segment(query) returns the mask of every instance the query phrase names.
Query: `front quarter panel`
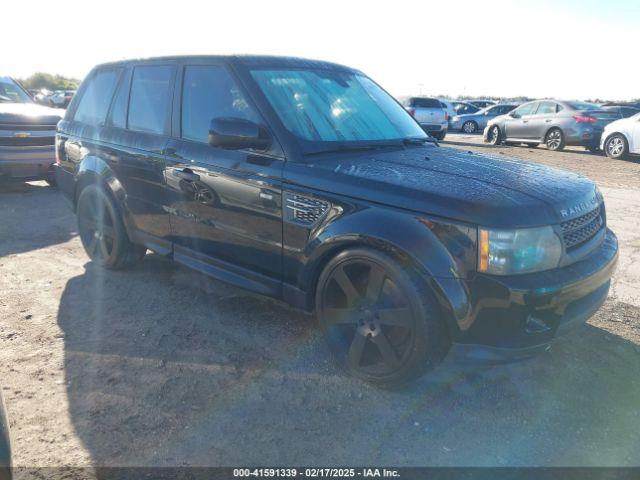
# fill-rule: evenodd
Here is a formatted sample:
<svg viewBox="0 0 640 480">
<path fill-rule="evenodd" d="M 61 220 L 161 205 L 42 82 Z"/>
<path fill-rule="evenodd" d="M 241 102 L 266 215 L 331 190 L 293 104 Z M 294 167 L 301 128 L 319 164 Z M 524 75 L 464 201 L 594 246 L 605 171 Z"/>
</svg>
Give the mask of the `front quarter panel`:
<svg viewBox="0 0 640 480">
<path fill-rule="evenodd" d="M 302 226 L 285 219 L 284 230 L 284 281 L 305 293 L 306 297 L 304 307 L 308 310 L 313 310 L 315 283 L 325 263 L 339 252 L 352 246 L 366 246 L 386 252 L 407 268 L 411 269 L 424 278 L 438 298 L 447 318 L 450 329 L 458 330 L 463 327 L 470 312 L 470 304 L 465 279 L 475 271 L 476 245 L 476 229 L 470 226 L 442 221 L 421 215 L 353 200 L 314 194 L 309 192 L 299 192 L 303 195 L 328 201 L 330 207 L 321 220 L 313 226 Z"/>
</svg>

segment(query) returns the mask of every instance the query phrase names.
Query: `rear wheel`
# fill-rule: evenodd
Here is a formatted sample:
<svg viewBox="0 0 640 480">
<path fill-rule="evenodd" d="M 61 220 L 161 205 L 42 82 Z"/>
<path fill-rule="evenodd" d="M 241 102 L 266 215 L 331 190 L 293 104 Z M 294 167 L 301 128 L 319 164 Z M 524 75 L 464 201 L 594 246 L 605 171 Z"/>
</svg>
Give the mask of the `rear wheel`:
<svg viewBox="0 0 640 480">
<path fill-rule="evenodd" d="M 628 143 L 626 139 L 623 134 L 616 133 L 608 138 L 605 143 L 604 148 L 606 154 L 609 158 L 616 159 L 623 159 L 627 158 L 629 151 Z"/>
<path fill-rule="evenodd" d="M 562 132 L 559 128 L 552 128 L 547 134 L 545 138 L 545 143 L 548 149 L 554 151 L 559 151 L 563 150 L 565 145 L 565 141 L 564 136 Z"/>
<path fill-rule="evenodd" d="M 108 269 L 121 269 L 134 264 L 143 258 L 146 251 L 145 247 L 132 243 L 129 239 L 114 201 L 104 189 L 97 185 L 90 185 L 83 189 L 78 199 L 77 212 L 79 234 L 85 250 L 93 262 Z"/>
<path fill-rule="evenodd" d="M 449 346 L 449 340 L 435 300 L 419 278 L 404 270 L 392 259 L 383 253 L 367 249 L 346 250 L 329 262 L 319 279 L 316 295 L 316 303 L 318 319 L 330 347 L 337 360 L 355 376 L 369 382 L 382 386 L 393 387 L 415 378 L 434 366 L 445 356 Z"/>
<path fill-rule="evenodd" d="M 462 126 L 462 130 L 464 133 L 471 134 L 476 133 L 478 129 L 478 124 L 474 121 L 466 121 Z"/>
<path fill-rule="evenodd" d="M 490 128 L 490 129 L 488 133 L 488 140 L 491 145 L 498 145 L 502 143 L 502 134 L 499 127 L 495 125 Z"/>
</svg>

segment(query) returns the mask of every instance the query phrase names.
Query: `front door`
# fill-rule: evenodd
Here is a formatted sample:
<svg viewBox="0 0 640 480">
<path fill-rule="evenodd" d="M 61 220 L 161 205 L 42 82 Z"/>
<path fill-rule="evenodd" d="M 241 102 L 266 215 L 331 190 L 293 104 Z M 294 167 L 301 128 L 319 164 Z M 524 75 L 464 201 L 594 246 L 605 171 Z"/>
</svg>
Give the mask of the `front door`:
<svg viewBox="0 0 640 480">
<path fill-rule="evenodd" d="M 225 276 L 232 283 L 242 283 L 238 277 L 251 277 L 254 284 L 244 286 L 266 293 L 273 293 L 265 284 L 279 289 L 282 270 L 282 180 L 283 158 L 273 146 L 268 152 L 222 149 L 208 145 L 208 132 L 211 119 L 219 117 L 241 118 L 264 124 L 259 115 L 242 92 L 227 67 L 221 64 L 184 65 L 181 84 L 181 110 L 179 138 L 170 139 L 167 151 L 165 176 L 169 192 L 168 201 L 174 245 L 174 258 L 183 263 L 205 270 L 215 269 L 214 274 Z"/>
<path fill-rule="evenodd" d="M 531 102 L 533 103 L 526 104 L 514 110 L 506 120 L 505 129 L 507 139 L 521 139 L 534 138 L 532 121 L 539 102 Z"/>
</svg>

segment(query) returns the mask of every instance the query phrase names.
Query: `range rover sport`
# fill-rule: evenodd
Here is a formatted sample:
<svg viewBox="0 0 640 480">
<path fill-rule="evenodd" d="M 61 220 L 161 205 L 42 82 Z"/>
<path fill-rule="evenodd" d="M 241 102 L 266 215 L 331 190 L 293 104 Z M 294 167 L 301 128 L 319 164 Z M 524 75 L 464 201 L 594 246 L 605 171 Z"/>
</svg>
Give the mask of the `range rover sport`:
<svg viewBox="0 0 640 480">
<path fill-rule="evenodd" d="M 129 267 L 142 259 L 148 249 L 217 278 L 317 314 L 319 325 L 336 357 L 356 376 L 385 387 L 402 383 L 434 367 L 453 346 L 464 357 L 489 359 L 520 358 L 547 348 L 554 335 L 588 319 L 605 300 L 618 256 L 617 237 L 607 228 L 605 207 L 599 189 L 585 177 L 540 165 L 437 146 L 398 102 L 360 71 L 331 63 L 280 57 L 234 56 L 226 57 L 173 57 L 118 62 L 97 66 L 84 81 L 58 128 L 56 178 L 76 213 L 81 241 L 93 262 L 110 269 Z"/>
</svg>

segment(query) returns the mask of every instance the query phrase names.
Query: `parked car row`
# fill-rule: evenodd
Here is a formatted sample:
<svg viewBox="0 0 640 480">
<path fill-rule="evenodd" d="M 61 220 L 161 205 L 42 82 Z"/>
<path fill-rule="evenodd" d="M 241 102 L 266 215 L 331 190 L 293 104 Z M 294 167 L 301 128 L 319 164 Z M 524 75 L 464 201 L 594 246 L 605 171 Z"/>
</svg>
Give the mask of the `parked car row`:
<svg viewBox="0 0 640 480">
<path fill-rule="evenodd" d="M 71 100 L 75 94 L 75 90 L 60 90 L 52 91 L 44 88 L 39 90 L 29 89 L 28 91 L 33 100 L 38 104 L 55 108 L 67 108 Z"/>
</svg>

